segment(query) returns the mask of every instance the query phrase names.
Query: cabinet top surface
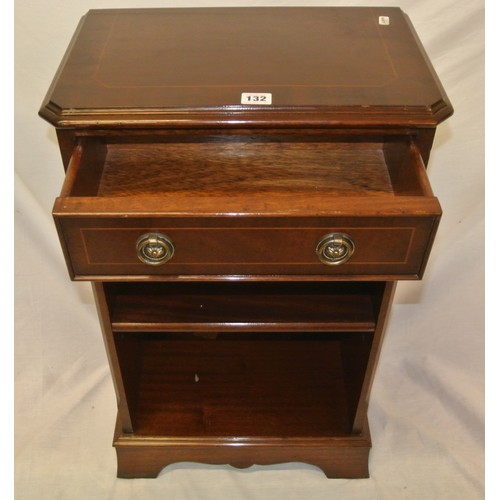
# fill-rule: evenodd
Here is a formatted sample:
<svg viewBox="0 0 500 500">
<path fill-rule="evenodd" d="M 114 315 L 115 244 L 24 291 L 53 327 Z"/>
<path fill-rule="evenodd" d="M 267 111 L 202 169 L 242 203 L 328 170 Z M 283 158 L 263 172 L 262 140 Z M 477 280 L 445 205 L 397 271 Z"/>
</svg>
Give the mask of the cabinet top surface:
<svg viewBox="0 0 500 500">
<path fill-rule="evenodd" d="M 397 8 L 267 8 L 146 9 L 91 10 L 82 18 L 40 111 L 40 115 L 57 127 L 184 127 L 204 125 L 233 126 L 270 126 L 378 125 L 411 125 L 434 126 L 452 114 L 452 108 L 406 16 Z"/>
</svg>

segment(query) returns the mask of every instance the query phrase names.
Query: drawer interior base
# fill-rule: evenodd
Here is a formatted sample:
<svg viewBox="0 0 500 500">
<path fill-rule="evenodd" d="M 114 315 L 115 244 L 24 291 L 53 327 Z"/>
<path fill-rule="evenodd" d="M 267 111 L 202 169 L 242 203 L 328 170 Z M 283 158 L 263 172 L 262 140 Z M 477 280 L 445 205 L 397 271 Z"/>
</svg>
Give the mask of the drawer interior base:
<svg viewBox="0 0 500 500">
<path fill-rule="evenodd" d="M 405 196 L 422 195 L 425 190 L 416 172 L 416 163 L 420 164 L 421 160 L 416 160 L 411 141 L 408 137 L 366 137 L 357 140 L 315 134 L 302 136 L 246 134 L 220 134 L 209 136 L 168 136 L 124 142 L 117 138 L 88 138 L 83 143 L 78 174 L 70 191 L 72 196 L 119 197 L 128 196 L 158 196 L 188 193 L 192 196 L 215 196 L 263 194 L 277 192 L 304 194 L 332 193 L 341 196 Z"/>
</svg>

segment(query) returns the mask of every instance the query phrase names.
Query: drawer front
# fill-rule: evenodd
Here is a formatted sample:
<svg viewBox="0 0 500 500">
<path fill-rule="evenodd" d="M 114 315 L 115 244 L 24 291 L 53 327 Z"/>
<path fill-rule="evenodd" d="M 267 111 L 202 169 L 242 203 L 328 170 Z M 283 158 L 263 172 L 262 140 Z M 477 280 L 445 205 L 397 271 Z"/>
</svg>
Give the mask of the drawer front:
<svg viewBox="0 0 500 500">
<path fill-rule="evenodd" d="M 277 219 L 213 218 L 202 219 L 168 218 L 116 218 L 55 217 L 71 274 L 76 279 L 122 279 L 143 277 L 212 276 L 253 275 L 257 277 L 272 275 L 316 276 L 320 275 L 356 277 L 363 279 L 417 278 L 421 276 L 437 225 L 437 217 L 344 217 L 312 222 L 290 218 Z M 143 235 L 163 235 L 171 243 L 173 255 L 164 263 L 145 263 L 139 254 L 138 243 Z M 318 245 L 322 238 L 333 233 L 342 236 L 352 243 L 352 254 L 342 263 L 323 263 L 320 259 Z"/>
</svg>

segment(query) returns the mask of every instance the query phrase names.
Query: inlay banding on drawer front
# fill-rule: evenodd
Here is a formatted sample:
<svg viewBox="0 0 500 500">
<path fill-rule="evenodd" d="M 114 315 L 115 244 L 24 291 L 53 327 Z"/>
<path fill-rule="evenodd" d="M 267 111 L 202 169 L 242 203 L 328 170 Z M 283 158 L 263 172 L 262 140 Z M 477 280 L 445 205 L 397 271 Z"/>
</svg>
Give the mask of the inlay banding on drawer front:
<svg viewBox="0 0 500 500">
<path fill-rule="evenodd" d="M 289 266 L 304 264 L 318 264 L 311 242 L 317 242 L 318 234 L 328 229 L 308 228 L 244 228 L 243 232 L 240 228 L 203 228 L 175 229 L 158 227 L 156 231 L 169 235 L 176 244 L 176 254 L 168 265 L 177 264 L 209 265 L 234 264 L 249 264 L 266 265 L 281 264 Z M 386 264 L 403 265 L 407 263 L 415 230 L 411 227 L 372 227 L 356 228 L 344 227 L 340 229 L 350 234 L 356 240 L 356 254 L 344 265 L 382 263 Z M 81 232 L 88 265 L 144 265 L 137 259 L 134 244 L 137 234 L 144 232 L 144 228 L 83 228 Z"/>
</svg>

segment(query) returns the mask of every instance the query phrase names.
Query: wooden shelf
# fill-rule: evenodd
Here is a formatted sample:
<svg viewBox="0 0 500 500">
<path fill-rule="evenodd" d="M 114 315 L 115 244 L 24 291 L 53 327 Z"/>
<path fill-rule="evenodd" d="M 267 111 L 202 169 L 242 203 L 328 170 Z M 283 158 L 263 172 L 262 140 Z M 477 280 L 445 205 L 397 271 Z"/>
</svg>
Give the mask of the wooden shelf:
<svg viewBox="0 0 500 500">
<path fill-rule="evenodd" d="M 304 283 L 208 283 L 159 283 L 153 284 L 133 283 L 105 284 L 111 309 L 111 318 L 113 331 L 239 331 L 298 331 L 373 331 L 376 323 L 376 302 L 383 290 L 378 284 L 361 283 L 357 285 L 346 283 Z"/>
</svg>

